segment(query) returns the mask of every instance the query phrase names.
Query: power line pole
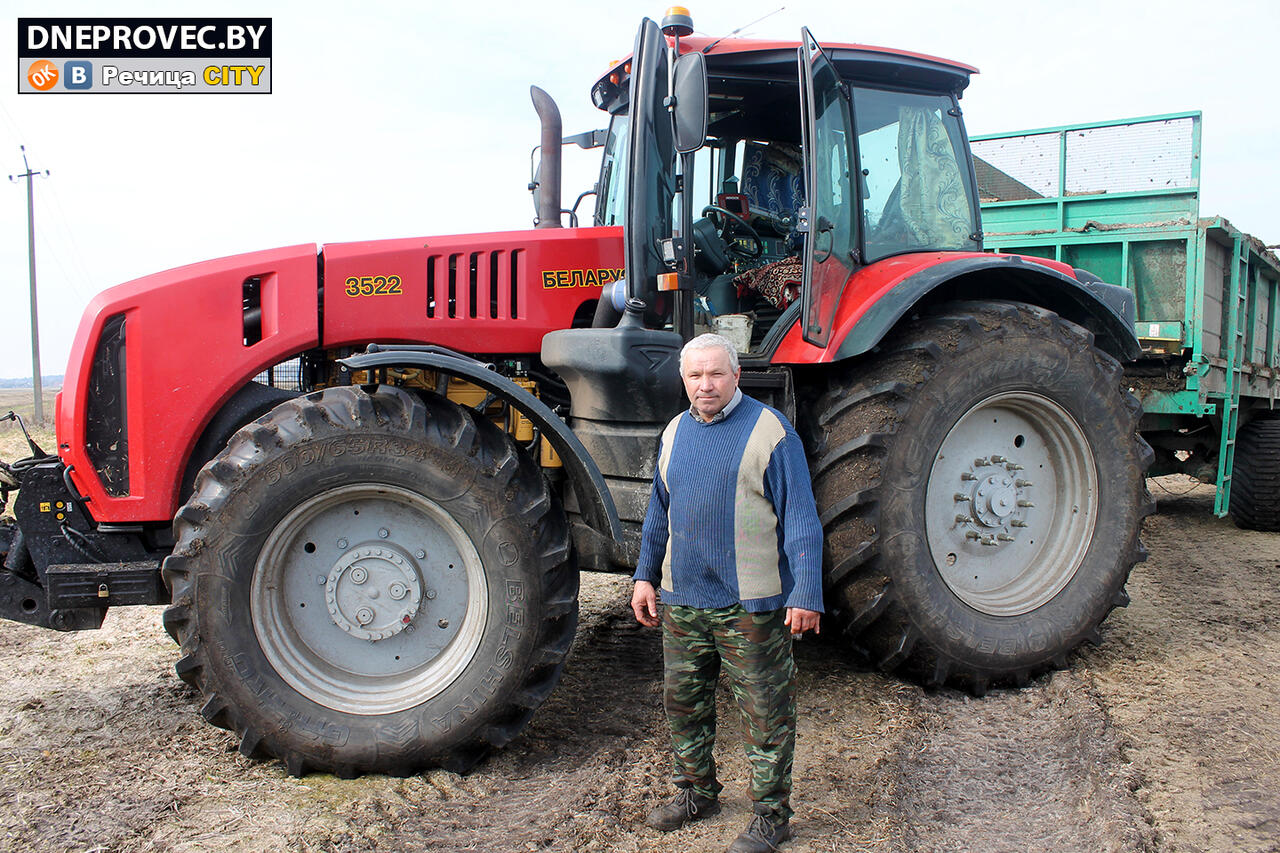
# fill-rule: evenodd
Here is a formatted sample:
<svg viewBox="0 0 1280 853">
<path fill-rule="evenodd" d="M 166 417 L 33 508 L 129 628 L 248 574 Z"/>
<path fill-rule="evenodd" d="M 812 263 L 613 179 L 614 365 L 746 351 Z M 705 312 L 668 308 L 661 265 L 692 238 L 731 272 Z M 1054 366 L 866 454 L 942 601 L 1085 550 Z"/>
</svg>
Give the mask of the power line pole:
<svg viewBox="0 0 1280 853">
<path fill-rule="evenodd" d="M 42 383 L 39 348 L 35 251 L 33 187 L 33 178 L 40 176 L 49 176 L 48 169 L 41 173 L 31 170 L 25 152 L 25 146 L 20 146 L 23 156 L 25 172 L 20 175 L 9 175 L 10 180 L 16 183 L 19 178 L 25 178 L 27 182 L 27 202 L 29 245 L 30 304 L 34 396 L 34 420 L 36 424 L 44 424 L 42 389 Z"/>
</svg>

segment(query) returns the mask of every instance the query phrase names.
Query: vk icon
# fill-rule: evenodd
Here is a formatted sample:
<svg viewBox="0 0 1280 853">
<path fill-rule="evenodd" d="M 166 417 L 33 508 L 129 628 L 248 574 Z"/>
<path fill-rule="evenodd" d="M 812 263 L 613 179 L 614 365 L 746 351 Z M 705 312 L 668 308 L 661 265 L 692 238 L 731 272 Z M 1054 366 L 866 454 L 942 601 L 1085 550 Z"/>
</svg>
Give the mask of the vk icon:
<svg viewBox="0 0 1280 853">
<path fill-rule="evenodd" d="M 66 62 L 63 67 L 63 84 L 66 89 L 73 90 L 84 90 L 91 89 L 93 84 L 93 67 L 90 61 L 72 60 Z"/>
</svg>

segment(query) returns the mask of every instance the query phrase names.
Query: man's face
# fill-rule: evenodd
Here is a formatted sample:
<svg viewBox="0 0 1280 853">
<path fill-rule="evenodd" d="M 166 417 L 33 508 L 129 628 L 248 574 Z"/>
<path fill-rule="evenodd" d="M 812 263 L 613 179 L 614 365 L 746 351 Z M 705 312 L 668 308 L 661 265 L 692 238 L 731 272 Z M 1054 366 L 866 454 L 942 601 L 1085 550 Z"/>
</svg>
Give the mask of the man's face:
<svg viewBox="0 0 1280 853">
<path fill-rule="evenodd" d="M 708 421 L 722 410 L 732 399 L 738 384 L 740 368 L 736 371 L 731 368 L 729 354 L 719 347 L 688 351 L 685 356 L 682 376 L 687 394 L 694 409 L 704 421 Z"/>
</svg>

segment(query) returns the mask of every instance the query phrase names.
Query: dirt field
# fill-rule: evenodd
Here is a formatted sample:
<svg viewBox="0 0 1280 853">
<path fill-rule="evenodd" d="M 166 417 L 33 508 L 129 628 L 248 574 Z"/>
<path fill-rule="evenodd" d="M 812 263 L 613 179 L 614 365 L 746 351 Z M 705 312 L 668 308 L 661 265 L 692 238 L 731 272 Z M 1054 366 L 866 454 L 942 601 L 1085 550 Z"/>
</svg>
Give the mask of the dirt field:
<svg viewBox="0 0 1280 853">
<path fill-rule="evenodd" d="M 1255 851 L 1280 849 L 1280 635 L 1275 630 L 1280 536 L 1245 532 L 1211 515 L 1213 489 L 1171 476 L 1152 483 L 1161 511 L 1146 523 L 1151 560 L 1136 569 L 1130 585 L 1134 603 L 1104 625 L 1104 644 L 1073 656 L 1070 668 L 1019 692 L 998 692 L 978 701 L 952 691 L 930 692 L 846 665 L 809 639 L 798 648 L 803 683 L 795 798 L 797 839 L 784 850 Z M 641 827 L 642 816 L 655 799 L 668 794 L 656 633 L 636 628 L 626 608 L 627 581 L 586 575 L 582 624 L 564 681 L 523 736 L 466 778 L 440 771 L 408 779 L 289 778 L 279 764 L 247 761 L 236 753 L 234 739 L 199 719 L 196 696 L 173 675 L 175 648 L 160 628 L 160 608 L 113 611 L 102 632 L 65 636 L 0 622 L 0 849 L 31 851 L 238 850 L 721 851 L 748 819 L 736 722 L 723 727 L 720 747 L 727 805 L 721 817 L 666 837 Z"/>
</svg>

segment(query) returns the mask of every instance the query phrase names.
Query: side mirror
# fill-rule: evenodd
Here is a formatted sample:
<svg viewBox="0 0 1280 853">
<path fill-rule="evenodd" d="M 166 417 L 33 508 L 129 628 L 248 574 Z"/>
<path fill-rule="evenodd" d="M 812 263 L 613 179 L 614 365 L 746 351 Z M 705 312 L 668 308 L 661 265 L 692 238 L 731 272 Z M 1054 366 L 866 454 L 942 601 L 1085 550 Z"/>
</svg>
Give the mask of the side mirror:
<svg viewBox="0 0 1280 853">
<path fill-rule="evenodd" d="M 682 154 L 694 152 L 703 146 L 707 135 L 708 113 L 708 84 L 704 55 L 698 51 L 678 57 L 674 67 L 672 92 L 675 98 L 675 104 L 672 116 L 674 131 L 674 143 L 676 151 Z"/>
</svg>

